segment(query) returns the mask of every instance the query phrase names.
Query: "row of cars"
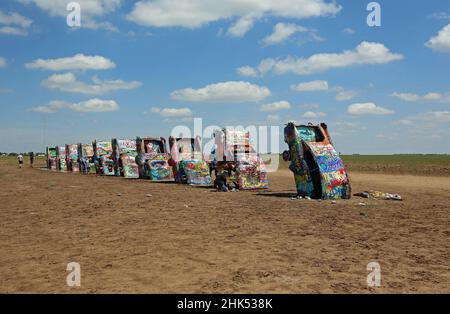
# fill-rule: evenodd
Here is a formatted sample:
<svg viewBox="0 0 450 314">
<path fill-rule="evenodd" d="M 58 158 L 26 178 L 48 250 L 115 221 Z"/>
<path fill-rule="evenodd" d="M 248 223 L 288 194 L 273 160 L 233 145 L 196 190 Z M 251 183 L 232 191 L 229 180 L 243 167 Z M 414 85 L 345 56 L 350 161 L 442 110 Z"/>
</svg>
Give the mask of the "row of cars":
<svg viewBox="0 0 450 314">
<path fill-rule="evenodd" d="M 212 184 L 211 170 L 221 171 L 228 174 L 229 179 L 240 189 L 256 189 L 268 187 L 266 172 L 263 161 L 255 151 L 250 143 L 250 134 L 246 131 L 228 131 L 224 129 L 216 133 L 216 143 L 211 154 L 204 156 L 202 152 L 200 138 L 169 138 L 169 150 L 165 138 L 147 137 L 138 137 L 134 139 L 113 139 L 109 141 L 95 141 L 90 144 L 71 144 L 47 148 L 47 166 L 49 170 L 87 173 L 93 173 L 101 175 L 148 179 L 152 181 L 173 181 L 195 185 L 203 185 L 207 186 Z M 240 145 L 244 146 L 247 156 L 237 156 Z M 237 143 L 234 138 L 246 139 L 246 141 Z M 219 159 L 217 154 L 220 150 L 224 157 Z M 228 137 L 221 136 L 223 131 Z M 227 143 L 222 140 L 229 139 Z"/>
<path fill-rule="evenodd" d="M 265 164 L 252 145 L 249 132 L 245 131 L 228 130 L 224 128 L 214 132 L 214 144 L 210 154 L 206 157 L 202 152 L 200 138 L 169 138 L 169 150 L 166 149 L 166 139 L 147 137 L 130 140 L 95 141 L 91 144 L 77 144 L 47 148 L 48 168 L 52 170 L 93 173 L 131 178 L 142 178 L 154 181 L 174 181 L 195 185 L 211 185 L 211 170 L 215 169 L 223 175 L 225 173 L 229 180 L 239 189 L 263 189 L 268 187 L 268 182 Z M 349 178 L 342 161 L 333 144 L 326 123 L 317 124 L 298 125 L 289 122 L 284 129 L 284 140 L 290 149 L 282 154 L 284 160 L 289 163 L 289 169 L 293 172 L 298 196 L 319 199 L 351 198 L 351 187 Z"/>
</svg>

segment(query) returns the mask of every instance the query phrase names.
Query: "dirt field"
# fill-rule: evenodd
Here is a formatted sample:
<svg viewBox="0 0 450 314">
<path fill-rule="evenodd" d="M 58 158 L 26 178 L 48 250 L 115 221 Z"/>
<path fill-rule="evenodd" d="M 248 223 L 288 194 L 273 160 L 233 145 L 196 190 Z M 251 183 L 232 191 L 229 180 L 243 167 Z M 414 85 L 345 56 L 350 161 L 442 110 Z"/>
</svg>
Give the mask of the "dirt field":
<svg viewBox="0 0 450 314">
<path fill-rule="evenodd" d="M 398 176 L 350 172 L 354 192 L 374 189 L 401 194 L 406 200 L 402 202 L 367 200 L 356 197 L 333 204 L 329 201 L 291 200 L 289 196 L 295 192 L 293 177 L 289 171 L 284 169 L 270 175 L 270 190 L 257 192 L 217 193 L 208 188 L 196 188 L 173 184 L 159 184 L 145 181 L 50 172 L 27 168 L 19 171 L 14 164 L 0 163 L 0 292 L 190 292 L 295 293 L 314 292 L 450 292 L 450 179 L 445 177 Z M 66 264 L 73 261 L 81 264 L 81 288 L 68 288 L 66 284 Z M 375 261 L 381 265 L 381 288 L 367 288 L 367 263 Z"/>
</svg>

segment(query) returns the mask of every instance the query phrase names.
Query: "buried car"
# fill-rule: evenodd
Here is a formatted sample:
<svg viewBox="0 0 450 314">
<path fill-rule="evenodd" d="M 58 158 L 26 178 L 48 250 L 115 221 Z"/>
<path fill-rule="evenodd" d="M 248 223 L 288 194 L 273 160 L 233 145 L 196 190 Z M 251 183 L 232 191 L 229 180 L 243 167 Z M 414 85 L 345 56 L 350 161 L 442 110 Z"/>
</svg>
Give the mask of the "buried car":
<svg viewBox="0 0 450 314">
<path fill-rule="evenodd" d="M 94 174 L 96 173 L 96 169 L 94 161 L 94 151 L 93 144 L 80 144 L 82 143 L 78 144 L 78 153 L 80 164 L 80 171 L 85 174 L 93 173 Z"/>
<path fill-rule="evenodd" d="M 250 137 L 250 132 L 247 130 L 229 130 L 225 129 L 215 131 L 214 135 L 216 147 L 214 150 L 214 158 L 217 162 L 217 168 L 220 172 L 224 171 L 228 176 L 229 180 L 233 182 L 240 190 L 263 189 L 268 188 L 268 182 L 266 169 L 263 160 L 255 150 Z"/>
<path fill-rule="evenodd" d="M 47 169 L 55 171 L 57 170 L 57 151 L 55 147 L 48 147 L 46 148 L 47 164 Z"/>
<path fill-rule="evenodd" d="M 112 157 L 112 151 L 113 153 L 111 141 L 93 141 L 94 157 L 94 161 L 96 169 L 97 174 L 106 175 L 114 175 L 114 163 Z"/>
<path fill-rule="evenodd" d="M 203 160 L 203 155 L 200 148 L 200 138 L 175 138 L 171 136 L 169 139 L 169 143 L 171 155 L 170 163 L 173 168 L 174 177 L 177 182 L 190 184 L 191 185 L 211 185 L 211 178 L 208 163 Z"/>
<path fill-rule="evenodd" d="M 112 139 L 112 150 L 113 148 L 112 158 L 114 162 L 114 170 L 116 176 L 121 176 L 127 178 L 139 178 L 139 173 L 138 166 L 136 162 L 137 153 L 136 146 L 136 141 L 127 139 Z"/>
<path fill-rule="evenodd" d="M 289 151 L 282 152 L 284 161 L 290 160 L 289 168 L 294 174 L 295 181 L 298 195 L 304 197 L 309 197 L 317 199 L 349 199 L 351 196 L 351 187 L 349 179 L 341 158 L 334 148 L 328 132 L 327 125 L 324 123 L 317 125 L 310 124 L 306 125 L 295 125 L 292 121 L 286 125 L 284 132 L 284 138 L 289 147 Z"/>
<path fill-rule="evenodd" d="M 139 168 L 139 177 L 152 180 L 153 181 L 174 181 L 172 168 L 169 164 L 170 155 L 167 151 L 166 145 L 166 141 L 163 137 L 159 138 L 149 137 L 142 137 L 144 138 L 136 137 L 136 147 L 138 156 L 137 161 Z"/>
<path fill-rule="evenodd" d="M 75 172 L 79 172 L 80 171 L 80 167 L 78 155 L 78 144 L 67 144 L 66 147 L 66 163 L 67 171 Z"/>
<path fill-rule="evenodd" d="M 57 170 L 62 171 L 66 171 L 66 150 L 65 146 L 56 146 L 56 153 L 57 155 L 56 160 L 57 166 Z"/>
</svg>

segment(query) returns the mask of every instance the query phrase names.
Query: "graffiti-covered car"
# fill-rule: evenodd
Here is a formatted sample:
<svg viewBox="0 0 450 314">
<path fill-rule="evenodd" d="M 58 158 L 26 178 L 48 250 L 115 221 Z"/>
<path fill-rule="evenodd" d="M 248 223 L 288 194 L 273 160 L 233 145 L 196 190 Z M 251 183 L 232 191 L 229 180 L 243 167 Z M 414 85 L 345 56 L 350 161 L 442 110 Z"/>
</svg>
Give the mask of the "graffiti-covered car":
<svg viewBox="0 0 450 314">
<path fill-rule="evenodd" d="M 46 149 L 47 165 L 47 169 L 55 171 L 57 170 L 57 152 L 55 147 L 47 147 Z"/>
<path fill-rule="evenodd" d="M 268 182 L 266 169 L 263 160 L 255 150 L 250 135 L 249 130 L 229 130 L 225 128 L 214 132 L 215 144 L 216 144 L 214 158 L 217 163 L 217 167 L 218 171 L 223 171 L 227 174 L 230 181 L 234 182 L 235 186 L 242 190 L 261 189 L 268 188 Z"/>
<path fill-rule="evenodd" d="M 57 170 L 61 171 L 65 171 L 67 170 L 66 165 L 66 149 L 65 145 L 63 146 L 56 146 L 56 153 L 57 155 L 56 160 L 57 166 Z"/>
<path fill-rule="evenodd" d="M 336 151 L 330 138 L 327 126 L 324 122 L 319 125 L 307 124 L 309 125 L 296 125 L 290 121 L 284 129 L 284 138 L 289 147 L 289 151 L 283 152 L 283 157 L 286 161 L 290 160 L 289 168 L 294 174 L 295 181 L 298 195 L 319 199 L 347 199 L 351 197 L 351 187 L 347 172 L 344 167 L 342 160 Z"/>
<path fill-rule="evenodd" d="M 88 174 L 90 173 L 95 174 L 96 172 L 96 167 L 94 161 L 94 148 L 92 143 L 90 144 L 80 144 L 82 143 L 78 144 L 78 156 L 80 164 L 80 169 L 81 173 Z"/>
<path fill-rule="evenodd" d="M 169 164 L 170 155 L 167 150 L 166 145 L 166 140 L 162 137 L 158 138 L 152 137 L 142 137 L 144 138 L 136 137 L 136 145 L 138 157 L 137 158 L 137 163 L 139 167 L 139 178 L 149 179 L 153 181 L 172 181 L 174 180 L 172 168 Z"/>
<path fill-rule="evenodd" d="M 112 149 L 112 145 L 111 141 L 94 141 L 93 145 L 94 153 L 94 162 L 96 169 L 97 174 L 105 175 L 109 175 L 114 176 L 114 162 L 112 156 L 113 151 Z"/>
<path fill-rule="evenodd" d="M 127 178 L 139 178 L 139 171 L 138 166 L 136 162 L 137 153 L 136 146 L 136 141 L 127 139 L 112 139 L 112 146 L 113 152 L 112 156 L 114 163 L 114 167 L 115 175 Z"/>
<path fill-rule="evenodd" d="M 75 172 L 79 172 L 80 170 L 80 166 L 78 156 L 78 144 L 67 144 L 66 147 L 66 163 L 67 171 Z"/>
<path fill-rule="evenodd" d="M 211 179 L 208 162 L 204 161 L 200 146 L 200 138 L 175 138 L 171 136 L 169 139 L 169 143 L 171 155 L 170 163 L 173 169 L 175 180 L 180 183 L 186 183 L 192 185 L 199 185 L 206 186 L 211 185 Z"/>
</svg>

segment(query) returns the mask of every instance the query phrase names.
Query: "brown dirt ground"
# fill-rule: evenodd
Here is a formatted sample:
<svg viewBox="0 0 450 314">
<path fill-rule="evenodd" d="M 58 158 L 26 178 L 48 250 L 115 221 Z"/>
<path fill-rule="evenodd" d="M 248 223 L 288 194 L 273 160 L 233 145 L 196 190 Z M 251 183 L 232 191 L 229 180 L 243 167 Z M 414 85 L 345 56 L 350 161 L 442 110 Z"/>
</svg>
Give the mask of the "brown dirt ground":
<svg viewBox="0 0 450 314">
<path fill-rule="evenodd" d="M 448 178 L 351 173 L 354 192 L 370 189 L 399 193 L 406 199 L 402 202 L 370 200 L 354 198 L 333 204 L 329 201 L 290 200 L 289 196 L 295 192 L 293 177 L 287 169 L 270 174 L 270 190 L 229 193 L 217 193 L 208 188 L 196 188 L 174 184 L 159 184 L 146 181 L 50 172 L 27 168 L 20 170 L 11 165 L 2 164 L 0 172 L 0 292 L 97 292 L 200 293 L 204 292 L 279 293 L 329 292 L 333 293 L 362 292 L 450 292 L 450 202 L 450 182 Z M 66 287 L 66 264 L 73 261 L 81 264 L 81 288 Z M 368 288 L 366 264 L 376 260 L 381 266 L 381 288 Z M 368 206 L 358 206 L 362 200 Z"/>
</svg>

